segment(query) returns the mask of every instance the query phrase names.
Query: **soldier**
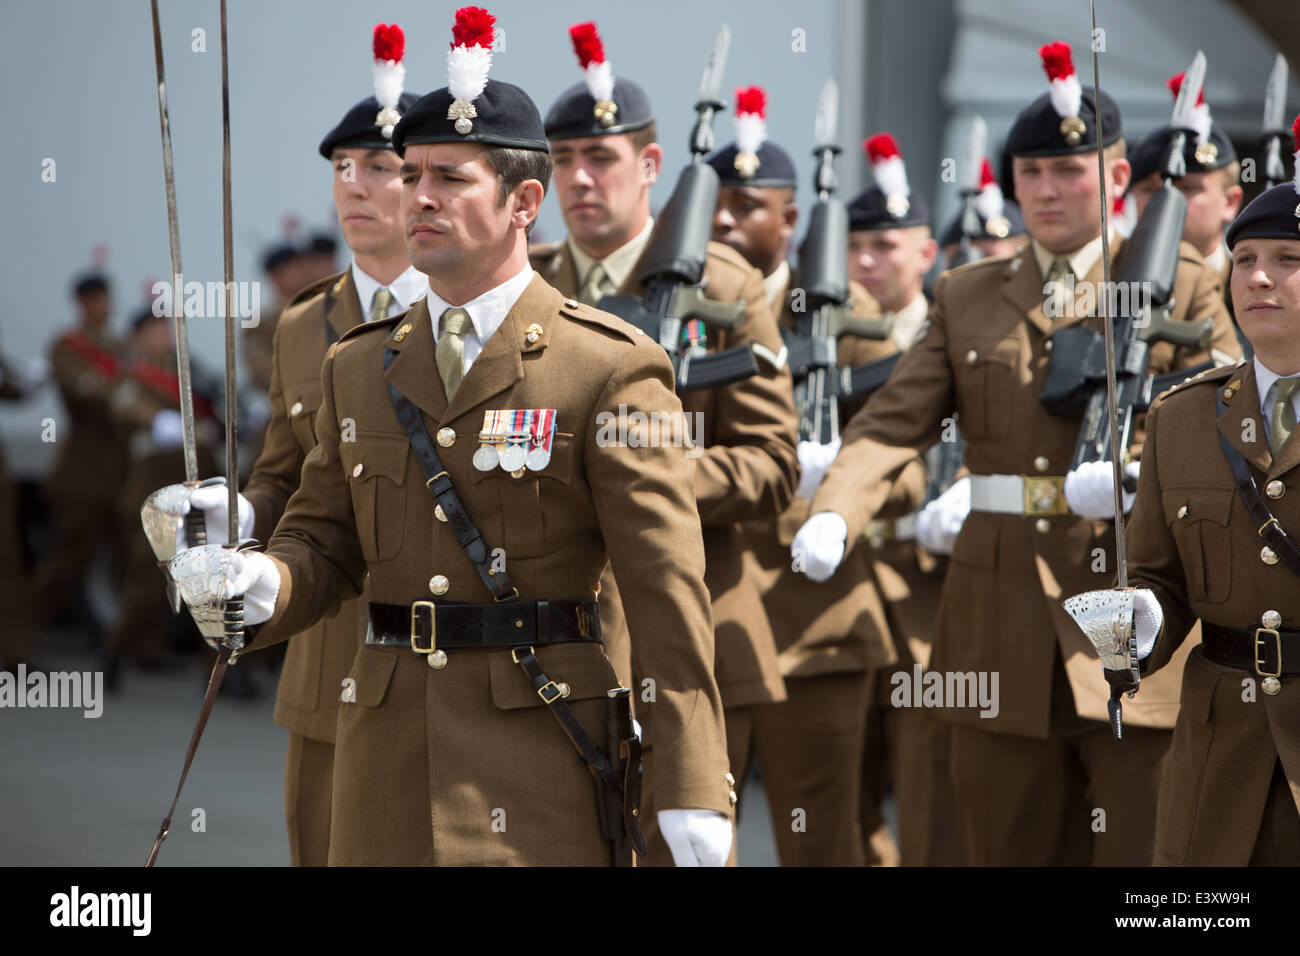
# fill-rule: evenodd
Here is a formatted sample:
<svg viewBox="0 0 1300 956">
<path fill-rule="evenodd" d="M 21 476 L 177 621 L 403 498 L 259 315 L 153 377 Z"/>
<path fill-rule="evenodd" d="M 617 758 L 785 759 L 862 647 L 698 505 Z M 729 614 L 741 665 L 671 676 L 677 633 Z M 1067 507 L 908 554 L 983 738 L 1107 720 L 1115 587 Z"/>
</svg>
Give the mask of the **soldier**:
<svg viewBox="0 0 1300 956">
<path fill-rule="evenodd" d="M 740 520 L 775 516 L 791 502 L 796 481 L 796 423 L 789 370 L 763 362 L 759 374 L 724 387 L 687 392 L 682 399 L 688 422 L 702 422 L 703 432 L 692 436 L 703 452 L 696 463 L 696 498 L 706 537 L 707 575 L 717 649 L 715 672 L 726 710 L 728 750 L 733 767 L 741 764 L 748 747 L 752 707 L 785 699 L 775 644 L 754 579 L 745 574 Z M 531 249 L 532 267 L 560 291 L 591 305 L 608 293 L 645 293 L 638 277 L 654 225 L 649 213 L 649 192 L 664 158 L 648 97 L 633 81 L 611 73 L 593 24 L 579 24 L 570 29 L 586 75 L 597 79 L 568 88 L 550 108 L 545 125 L 555 163 L 556 195 L 570 235 L 566 240 Z M 704 273 L 706 296 L 724 302 L 745 301 L 745 320 L 733 331 L 708 330 L 703 339 L 711 350 L 757 342 L 775 356 L 782 349 L 779 332 L 766 298 L 762 274 L 731 248 L 710 242 Z M 612 658 L 623 680 L 650 678 L 659 684 L 659 675 L 628 659 L 626 630 L 618 604 L 619 582 L 606 573 L 600 589 L 602 616 L 612 623 L 607 635 Z M 648 825 L 651 863 L 669 863 L 665 846 L 654 838 L 654 816 Z M 617 108 L 608 126 L 601 119 L 596 106 L 607 99 Z M 642 713 L 648 747 L 654 744 L 652 722 Z M 687 335 L 700 335 L 698 319 L 682 323 Z M 599 87 L 601 74 L 610 77 L 608 95 Z M 647 782 L 655 770 L 647 759 Z"/>
<path fill-rule="evenodd" d="M 891 702 L 897 673 L 911 680 L 915 666 L 928 666 L 935 617 L 947 561 L 918 547 L 914 516 L 870 521 L 865 530 L 867 550 L 886 606 L 895 660 L 870 675 L 862 763 L 861 814 L 868 862 L 875 864 L 952 865 L 961 863 L 948 767 L 949 733 L 946 723 L 925 709 L 894 707 Z M 849 271 L 877 297 L 887 317 L 892 317 L 892 341 L 898 350 L 911 349 L 923 335 L 928 307 L 923 280 L 935 261 L 939 247 L 931 236 L 929 211 L 921 197 L 911 193 L 901 152 L 891 133 L 879 133 L 863 143 L 877 182 L 849 203 Z M 898 812 L 898 839 L 896 844 L 883 822 L 882 808 L 887 788 L 893 792 Z M 935 474 L 942 444 L 927 454 Z M 919 468 L 922 488 L 926 482 L 927 468 L 913 463 L 908 470 Z"/>
<path fill-rule="evenodd" d="M 1161 780 L 1155 839 L 1156 865 L 1300 865 L 1300 751 L 1297 676 L 1300 672 L 1300 587 L 1300 553 L 1292 541 L 1300 516 L 1296 466 L 1300 463 L 1300 435 L 1295 428 L 1300 392 L 1300 236 L 1296 184 L 1286 181 L 1261 195 L 1245 208 L 1226 232 L 1233 263 L 1231 281 L 1236 317 L 1254 349 L 1254 360 L 1210 371 L 1167 393 L 1151 407 L 1136 501 L 1127 530 L 1129 579 L 1135 591 L 1136 635 L 1143 676 L 1172 665 L 1196 619 L 1201 619 L 1202 639 L 1185 664 L 1177 722 Z M 1147 692 L 1144 678 L 1135 701 Z"/>
<path fill-rule="evenodd" d="M 270 370 L 271 417 L 263 446 L 242 494 L 252 503 L 251 534 L 261 541 L 268 541 L 298 484 L 303 461 L 316 444 L 314 425 L 322 399 L 320 371 L 327 349 L 352 327 L 403 312 L 426 293 L 429 281 L 409 263 L 401 211 L 400 162 L 384 129 L 397 121 L 383 112 L 391 107 L 399 119 L 419 98 L 403 91 L 400 76 L 404 39 L 400 27 L 380 24 L 373 35 L 377 93 L 352 106 L 319 143 L 319 153 L 333 166 L 333 196 L 340 227 L 354 258 L 348 269 L 308 285 L 283 309 L 274 339 Z M 323 866 L 328 862 L 332 777 L 340 688 L 367 628 L 365 594 L 359 600 L 345 602 L 338 613 L 290 640 L 276 697 L 275 722 L 290 731 L 285 773 L 286 816 L 292 865 Z M 197 491 L 198 506 L 208 505 L 219 524 L 225 521 L 227 499 L 224 487 Z"/>
<path fill-rule="evenodd" d="M 244 330 L 243 341 L 244 358 L 251 381 L 259 390 L 266 391 L 270 386 L 272 362 L 271 355 L 274 336 L 281 309 L 295 298 L 297 292 L 307 283 L 300 281 L 307 274 L 303 271 L 301 251 L 291 243 L 282 243 L 267 251 L 263 258 L 262 267 L 276 294 L 275 302 L 261 313 L 258 323 Z"/>
<path fill-rule="evenodd" d="M 939 609 L 930 671 L 940 679 L 939 714 L 952 722 L 952 775 L 967 864 L 1148 864 L 1151 858 L 1158 770 L 1169 741 L 1181 661 L 1150 682 L 1134 704 L 1123 747 L 1115 746 L 1106 723 L 1106 697 L 1095 678 L 1097 655 L 1059 605 L 1061 595 L 1084 590 L 1101 573 L 1113 573 L 1111 465 L 1103 462 L 1057 478 L 1071 461 L 1080 431 L 1078 414 L 1050 415 L 1038 399 L 1057 332 L 1076 326 L 1101 327 L 1087 309 L 1062 308 L 1057 322 L 1045 315 L 1044 293 L 1056 312 L 1071 273 L 1092 284 L 1100 279 L 1102 185 L 1096 176 L 1097 110 L 1101 106 L 1106 200 L 1128 184 L 1118 109 L 1109 97 L 1079 85 L 1066 44 L 1050 44 L 1041 50 L 1052 88 L 1020 112 L 1008 136 L 1017 194 L 1032 241 L 1016 258 L 979 261 L 939 277 L 927 331 L 844 432 L 842 449 L 812 503 L 812 516 L 794 541 L 807 554 L 810 577 L 828 576 L 885 500 L 896 473 L 932 442 L 957 411 L 971 474 L 969 516 L 959 525 Z M 1213 318 L 1213 347 L 1232 355 L 1237 347 L 1215 274 L 1189 245 L 1182 244 L 1174 289 L 1174 320 Z M 1206 351 L 1156 343 L 1149 362 L 1154 373 L 1189 367 L 1210 357 Z M 1112 241 L 1112 252 L 1122 263 L 1126 247 Z M 925 705 L 916 688 L 909 699 Z M 985 680 L 983 695 L 971 683 Z"/>
<path fill-rule="evenodd" d="M 891 662 L 894 654 L 866 550 L 861 548 L 829 584 L 815 584 L 792 570 L 788 546 L 805 517 L 812 490 L 801 480 L 796 499 L 780 517 L 744 523 L 746 543 L 763 599 L 763 607 L 775 638 L 788 699 L 753 707 L 749 748 L 733 766 L 739 795 L 755 755 L 761 768 L 782 865 L 863 865 L 863 841 L 858 814 L 868 669 Z M 709 158 L 721 184 L 713 230 L 714 239 L 738 251 L 763 272 L 767 301 L 786 329 L 794 330 L 805 300 L 798 270 L 792 271 L 786 257 L 799 211 L 794 201 L 797 174 L 788 153 L 765 136 L 765 97 L 760 87 L 737 91 L 737 140 Z M 838 339 L 837 360 L 842 367 L 863 364 L 895 352 L 895 343 L 843 335 Z M 880 314 L 875 301 L 856 283 L 850 286 L 854 316 L 869 318 Z M 820 475 L 822 447 L 814 442 L 799 442 L 800 460 L 811 457 L 802 476 Z M 840 402 L 839 413 L 846 419 L 861 403 Z"/>
<path fill-rule="evenodd" d="M 57 618 L 71 596 L 78 592 L 84 572 L 101 545 L 114 541 L 118 493 L 126 477 L 128 459 L 125 434 L 111 415 L 110 398 L 120 373 L 119 344 L 110 333 L 111 295 L 108 280 L 98 273 L 79 277 L 73 288 L 80 312 L 78 327 L 60 336 L 50 350 L 50 365 L 67 413 L 55 423 L 56 460 L 45 482 L 55 526 L 50 547 L 34 573 L 33 594 L 37 627 Z"/>
<path fill-rule="evenodd" d="M 305 285 L 313 284 L 321 279 L 337 274 L 337 242 L 334 237 L 326 233 L 314 233 L 302 254 Z"/>
<path fill-rule="evenodd" d="M 986 157 L 982 162 L 980 192 L 973 201 L 979 222 L 979 231 L 971 240 L 971 245 L 978 250 L 982 258 L 990 258 L 1013 255 L 1025 244 L 1026 237 L 1024 220 L 1017 203 L 1006 200 Z M 963 212 L 958 212 L 950 221 L 938 240 L 946 269 L 953 267 L 954 258 L 959 250 L 962 237 Z"/>
<path fill-rule="evenodd" d="M 344 683 L 338 727 L 330 840 L 330 864 L 475 864 L 596 865 L 610 861 L 591 780 L 609 781 L 609 761 L 589 742 L 618 678 L 601 648 L 595 586 L 608 562 L 621 577 L 636 660 L 658 679 L 659 771 L 655 785 L 660 826 L 678 864 L 722 864 L 733 841 L 721 705 L 711 669 L 713 651 L 693 469 L 682 448 L 600 441 L 596 423 L 624 408 L 681 421 L 669 363 L 662 347 L 617 318 L 563 297 L 529 269 L 526 236 L 542 202 L 551 163 L 540 114 L 522 89 L 486 77 L 494 32 L 490 14 L 470 7 L 457 12 L 447 87 L 425 96 L 404 114 L 392 137 L 402 158 L 402 208 L 410 260 L 429 280 L 429 294 L 406 313 L 354 328 L 326 353 L 314 447 L 267 553 L 229 552 L 248 624 L 266 623 L 251 639 L 254 649 L 301 632 L 358 593 L 369 572 L 369 631 Z M 626 819 L 636 821 L 634 787 L 626 788 Z"/>
</svg>

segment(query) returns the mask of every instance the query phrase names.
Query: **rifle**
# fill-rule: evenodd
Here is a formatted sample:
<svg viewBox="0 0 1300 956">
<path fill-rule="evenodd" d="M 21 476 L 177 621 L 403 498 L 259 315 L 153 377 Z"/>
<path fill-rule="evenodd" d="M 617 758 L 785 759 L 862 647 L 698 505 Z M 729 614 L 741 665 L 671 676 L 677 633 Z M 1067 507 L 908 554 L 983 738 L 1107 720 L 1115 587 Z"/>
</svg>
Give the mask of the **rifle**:
<svg viewBox="0 0 1300 956">
<path fill-rule="evenodd" d="M 718 173 L 703 160 L 714 147 L 713 116 L 726 107 L 718 97 L 731 34 L 723 24 L 704 69 L 699 100 L 695 106 L 697 117 L 690 139 L 691 163 L 682 171 L 669 201 L 657 219 L 638 278 L 647 290 L 643 298 L 632 295 L 603 296 L 597 307 L 624 318 L 660 343 L 673 359 L 677 392 L 718 387 L 757 374 L 755 346 L 739 346 L 705 355 L 701 346 L 682 347 L 682 322 L 696 318 L 706 326 L 730 330 L 739 327 L 745 316 L 744 302 L 723 303 L 706 297 L 704 270 L 719 187 Z M 778 368 L 781 360 L 771 357 Z"/>
<path fill-rule="evenodd" d="M 1156 380 L 1147 373 L 1151 344 L 1164 341 L 1179 347 L 1207 348 L 1213 332 L 1212 318 L 1196 323 L 1171 320 L 1179 251 L 1187 210 L 1186 199 L 1173 182 L 1186 174 L 1183 151 L 1188 135 L 1195 135 L 1190 116 L 1205 77 L 1205 57 L 1198 50 L 1175 103 L 1161 187 L 1154 193 L 1125 248 L 1123 261 L 1113 283 L 1109 280 L 1108 247 L 1103 253 L 1106 275 L 1099 301 L 1109 319 L 1113 315 L 1113 347 L 1094 330 L 1077 326 L 1055 333 L 1051 365 L 1040 400 L 1052 414 L 1072 416 L 1082 412 L 1083 421 L 1070 466 L 1071 471 L 1088 462 L 1112 460 L 1112 452 L 1125 456 L 1135 414 L 1155 395 Z M 1114 356 L 1116 430 L 1110 430 L 1109 376 L 1104 364 Z M 1180 381 L 1184 371 L 1164 378 Z M 1103 209 L 1103 238 L 1107 226 Z M 1111 290 L 1127 290 L 1123 296 Z"/>
<path fill-rule="evenodd" d="M 1280 52 L 1276 57 L 1267 83 L 1263 119 L 1263 132 L 1262 143 L 1264 158 L 1265 191 L 1287 179 L 1281 155 L 1281 143 L 1290 140 L 1291 132 L 1285 127 L 1284 116 L 1288 77 L 1288 66 L 1284 57 Z"/>
<path fill-rule="evenodd" d="M 789 356 L 801 440 L 830 444 L 839 437 L 839 399 L 851 396 L 845 394 L 846 380 L 837 374 L 837 339 L 846 333 L 881 341 L 889 336 L 893 322 L 882 318 L 869 319 L 852 316 L 847 273 L 848 214 L 843 202 L 835 196 L 837 185 L 833 162 L 840 149 L 836 140 L 838 89 L 833 79 L 826 80 L 816 112 L 814 154 L 818 161 L 813 183 L 819 197 L 811 215 L 808 229 L 799 251 L 800 278 L 811 312 L 798 315 L 795 330 L 780 330 Z"/>
<path fill-rule="evenodd" d="M 976 200 L 980 193 L 981 176 L 987 135 L 986 122 L 979 116 L 974 116 L 968 137 L 961 193 L 964 205 L 962 217 L 960 246 L 949 268 L 955 268 L 984 258 L 982 252 L 972 243 L 982 230 Z"/>
</svg>

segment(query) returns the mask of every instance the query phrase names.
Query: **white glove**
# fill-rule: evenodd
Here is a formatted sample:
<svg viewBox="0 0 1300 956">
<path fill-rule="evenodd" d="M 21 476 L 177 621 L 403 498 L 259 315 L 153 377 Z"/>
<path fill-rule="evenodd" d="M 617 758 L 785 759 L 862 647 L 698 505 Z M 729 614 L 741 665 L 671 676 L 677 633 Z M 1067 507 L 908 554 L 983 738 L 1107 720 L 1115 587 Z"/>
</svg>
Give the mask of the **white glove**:
<svg viewBox="0 0 1300 956">
<path fill-rule="evenodd" d="M 677 867 L 723 867 L 730 853 L 733 837 L 732 823 L 726 816 L 711 810 L 697 809 L 672 809 L 659 811 L 657 815 L 660 830 Z"/>
<path fill-rule="evenodd" d="M 230 586 L 227 598 L 243 596 L 244 602 L 243 618 L 246 625 L 262 624 L 272 616 L 280 587 L 280 576 L 275 564 L 263 553 L 255 551 L 234 552 L 234 559 L 226 575 Z"/>
<path fill-rule="evenodd" d="M 1139 660 L 1144 659 L 1151 653 L 1163 623 L 1163 610 L 1152 590 L 1139 588 L 1134 591 L 1134 626 L 1136 634 L 1137 656 Z"/>
<path fill-rule="evenodd" d="M 1064 492 L 1068 506 L 1074 513 L 1082 517 L 1098 520 L 1110 520 L 1114 518 L 1113 466 L 1110 461 L 1086 462 L 1066 476 Z M 1137 493 L 1123 491 L 1123 508 L 1125 513 L 1129 513 Z M 1125 468 L 1125 475 L 1137 479 L 1139 472 L 1139 463 L 1131 462 Z"/>
<path fill-rule="evenodd" d="M 840 441 L 837 437 L 833 442 L 825 445 L 810 441 L 799 441 L 797 451 L 801 472 L 796 494 L 801 498 L 811 500 L 816 490 L 821 483 L 829 467 L 834 460 L 840 447 Z"/>
<path fill-rule="evenodd" d="M 935 555 L 948 555 L 952 553 L 956 538 L 971 508 L 971 484 L 968 477 L 963 477 L 937 498 L 922 509 L 916 519 L 916 539 L 925 550 Z"/>
<path fill-rule="evenodd" d="M 843 559 L 847 534 L 847 524 L 844 518 L 837 513 L 828 511 L 812 515 L 797 532 L 791 546 L 792 559 L 802 562 L 803 571 L 812 580 L 820 583 L 830 578 Z"/>
<path fill-rule="evenodd" d="M 228 492 L 225 483 L 196 489 L 181 509 L 182 516 L 188 513 L 191 507 L 198 508 L 204 512 L 207 540 L 208 544 L 227 545 Z M 238 496 L 238 531 L 240 539 L 251 537 L 255 519 L 253 507 L 243 495 Z M 177 551 L 184 550 L 187 546 L 183 520 L 177 530 Z"/>
<path fill-rule="evenodd" d="M 180 447 L 183 443 L 183 420 L 180 412 L 169 409 L 159 410 L 154 416 L 151 425 L 152 438 L 154 445 L 163 448 Z"/>
</svg>

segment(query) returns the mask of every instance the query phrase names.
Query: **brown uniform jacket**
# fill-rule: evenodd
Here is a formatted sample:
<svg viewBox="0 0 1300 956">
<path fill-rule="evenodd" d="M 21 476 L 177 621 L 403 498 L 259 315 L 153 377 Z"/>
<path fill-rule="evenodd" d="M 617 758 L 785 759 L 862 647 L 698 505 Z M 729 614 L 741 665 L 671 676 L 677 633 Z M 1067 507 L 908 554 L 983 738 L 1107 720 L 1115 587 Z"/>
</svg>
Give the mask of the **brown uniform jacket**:
<svg viewBox="0 0 1300 956">
<path fill-rule="evenodd" d="M 895 656 L 880 594 L 874 578 L 870 549 L 855 548 L 830 580 L 819 584 L 793 569 L 790 548 L 793 538 L 808 516 L 809 501 L 797 497 L 778 518 L 747 522 L 744 527 L 764 608 L 776 639 L 782 677 L 795 678 L 834 673 L 858 672 L 892 663 Z M 875 341 L 844 334 L 837 342 L 837 360 L 841 368 L 867 363 L 889 356 L 898 350 L 892 339 Z M 854 315 L 865 319 L 881 315 L 878 305 L 865 289 L 853 282 L 850 288 Z M 800 288 L 798 272 L 792 273 L 779 323 L 785 328 L 796 329 L 792 290 Z M 840 421 L 847 422 L 864 401 L 840 402 Z M 919 481 L 921 472 L 912 471 Z"/>
<path fill-rule="evenodd" d="M 1295 432 L 1277 456 L 1270 454 L 1267 420 L 1262 418 L 1253 363 L 1213 370 L 1166 394 L 1150 411 L 1137 497 L 1127 528 L 1130 585 L 1154 590 L 1164 612 L 1164 627 L 1143 669 L 1147 673 L 1177 662 L 1187 634 L 1197 620 L 1233 628 L 1259 628 L 1265 611 L 1279 612 L 1283 629 L 1300 629 L 1300 581 L 1283 563 L 1265 564 L 1255 523 L 1239 498 L 1219 440 L 1220 434 L 1250 462 L 1258 488 L 1274 490 L 1263 498 L 1284 529 L 1294 538 L 1300 529 L 1300 431 Z M 1294 798 L 1300 808 L 1300 679 L 1283 677 L 1279 694 L 1265 694 L 1257 674 L 1211 663 L 1197 646 L 1187 660 L 1182 679 L 1180 711 L 1161 786 L 1156 843 L 1156 864 L 1245 865 L 1250 859 L 1276 762 L 1280 759 Z M 1216 422 L 1216 395 L 1223 396 L 1229 408 Z M 1148 681 L 1144 678 L 1134 703 L 1146 692 Z"/>
<path fill-rule="evenodd" d="M 707 564 L 706 581 L 711 599 L 717 654 L 715 674 L 726 706 L 732 707 L 783 700 L 785 696 L 774 639 L 753 576 L 746 573 L 745 546 L 739 522 L 778 514 L 791 502 L 797 481 L 797 422 L 794 415 L 791 377 L 786 365 L 776 371 L 760 359 L 760 374 L 720 388 L 687 392 L 680 399 L 695 432 L 693 436 L 704 452 L 696 461 L 694 488 L 704 535 Z M 757 341 L 776 355 L 782 346 L 779 331 L 764 294 L 761 274 L 733 249 L 711 241 L 705 271 L 707 296 L 722 301 L 745 301 L 747 317 L 736 330 L 708 331 L 710 351 Z M 531 249 L 532 266 L 562 293 L 577 295 L 578 277 L 566 240 Z M 623 618 L 615 603 L 618 588 L 607 574 L 601 592 L 602 617 L 614 623 Z M 618 651 L 627 629 L 617 625 L 611 628 L 611 656 L 618 664 L 627 657 Z M 632 269 L 621 293 L 642 294 L 645 290 L 636 280 L 640 263 Z"/>
<path fill-rule="evenodd" d="M 937 281 L 928 331 L 901 359 L 890 381 L 845 428 L 842 450 L 813 501 L 812 512 L 835 511 L 846 518 L 852 543 L 889 493 L 889 483 L 914 454 L 933 444 L 954 411 L 966 443 L 965 463 L 972 474 L 1065 475 L 1078 438 L 1080 419 L 1051 416 L 1037 400 L 1048 366 L 1054 324 L 1043 313 L 1043 284 L 1030 246 L 1015 256 L 981 261 L 944 274 Z M 931 661 L 934 671 L 999 673 L 1001 706 L 997 716 L 981 718 L 976 707 L 944 709 L 944 717 L 992 731 L 1045 738 L 1049 731 L 1052 670 L 1058 650 L 1069 675 L 1078 714 L 1105 720 L 1106 684 L 1098 679 L 1096 653 L 1059 604 L 1066 596 L 1108 584 L 1114 573 L 1113 524 L 1066 515 L 1046 518 L 971 512 L 956 541 L 943 591 Z M 1240 354 L 1216 276 L 1184 242 L 1175 287 L 1175 320 L 1214 319 L 1213 347 L 1233 356 Z M 1154 679 L 1125 710 L 1126 719 L 1136 725 L 1171 727 L 1177 714 L 1177 671 Z M 1157 344 L 1151 350 L 1150 369 L 1158 373 L 1207 361 L 1210 353 Z M 1100 319 L 1077 316 L 1058 319 L 1056 329 L 1085 323 L 1099 329 Z M 1101 261 L 1083 281 L 1100 282 Z"/>
<path fill-rule="evenodd" d="M 51 370 L 66 409 L 67 418 L 56 421 L 58 454 L 47 480 L 48 493 L 55 504 L 64 497 L 103 499 L 108 505 L 114 501 L 128 468 L 127 433 L 116 422 L 109 404 L 120 375 L 120 344 L 107 335 L 95 336 L 81 330 L 72 330 L 57 339 L 50 351 Z"/>
<path fill-rule="evenodd" d="M 263 313 L 257 325 L 242 330 L 243 355 L 250 379 L 259 389 L 269 390 L 271 384 L 275 334 L 283 309 L 277 308 Z M 321 282 L 312 284 L 295 296 L 290 304 L 302 302 L 302 295 L 310 290 L 320 291 Z"/>
<path fill-rule="evenodd" d="M 425 479 L 389 401 L 389 382 L 421 410 L 444 465 L 490 549 L 501 548 L 521 600 L 593 600 L 601 573 L 612 562 L 631 621 L 633 665 L 657 680 L 656 806 L 709 808 L 731 816 L 721 703 L 712 674 L 713 638 L 690 464 L 683 447 L 616 447 L 600 439 L 598 424 L 620 408 L 673 415 L 680 411 L 663 348 L 618 318 L 569 301 L 536 276 L 471 366 L 449 404 L 435 362 L 435 344 L 426 301 L 395 318 L 357 328 L 326 353 L 314 447 L 268 551 L 282 572 L 275 613 L 257 636 L 255 646 L 300 632 L 356 594 L 368 569 L 373 600 L 396 605 L 431 599 L 487 604 L 492 598 L 446 522 L 437 519 Z M 330 861 L 336 864 L 604 864 L 609 850 L 600 838 L 592 779 L 568 738 L 507 650 L 451 651 L 445 669 L 435 670 L 407 648 L 361 646 L 351 669 L 356 701 L 341 708 L 336 746 Z M 541 472 L 478 471 L 471 463 L 485 409 L 554 409 L 557 432 L 550 462 Z M 602 740 L 607 691 L 618 679 L 599 645 L 573 643 L 539 647 L 536 656 L 552 678 L 570 685 L 569 705 L 592 734 Z M 386 373 L 381 365 L 386 347 L 398 353 Z M 345 421 L 355 426 L 354 441 L 342 440 Z M 543 330 L 530 341 L 525 333 L 535 322 Z"/>
<path fill-rule="evenodd" d="M 351 328 L 364 322 L 350 269 L 307 286 L 279 315 L 269 369 L 271 414 L 261 450 L 243 492 L 255 509 L 254 538 L 268 542 L 293 492 L 297 489 L 303 461 L 316 443 L 314 425 L 321 402 L 321 367 L 328 347 Z M 366 602 L 361 599 L 344 603 L 338 614 L 315 624 L 290 642 L 278 687 L 274 717 L 280 726 L 318 741 L 335 741 L 341 684 L 366 633 Z"/>
</svg>

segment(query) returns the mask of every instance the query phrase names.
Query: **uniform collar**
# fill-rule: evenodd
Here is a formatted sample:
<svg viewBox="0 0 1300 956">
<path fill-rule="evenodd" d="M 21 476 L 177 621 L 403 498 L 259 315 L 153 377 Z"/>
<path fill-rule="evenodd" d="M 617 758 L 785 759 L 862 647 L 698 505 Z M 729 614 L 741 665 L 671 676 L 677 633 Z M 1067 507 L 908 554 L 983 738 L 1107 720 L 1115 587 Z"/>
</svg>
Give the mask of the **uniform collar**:
<svg viewBox="0 0 1300 956">
<path fill-rule="evenodd" d="M 350 267 L 354 284 L 364 321 L 369 321 L 370 308 L 376 292 L 381 288 L 388 287 L 394 298 L 389 307 L 390 315 L 406 310 L 428 292 L 428 278 L 411 266 L 386 286 L 360 268 L 354 257 Z"/>
<path fill-rule="evenodd" d="M 1102 251 L 1102 239 L 1099 235 L 1091 241 L 1080 248 L 1064 256 L 1076 280 L 1081 281 L 1087 277 L 1100 258 Z M 1052 261 L 1059 257 L 1045 248 L 1036 240 L 1031 240 L 1031 247 L 1041 275 L 1045 279 L 1049 274 Z"/>
<path fill-rule="evenodd" d="M 622 289 L 633 267 L 640 258 L 650 238 L 654 224 L 653 218 L 648 218 L 641 232 L 619 248 L 602 259 L 598 260 L 590 256 L 578 247 L 570 234 L 566 241 L 575 266 L 579 289 L 583 285 L 592 267 L 599 261 L 605 269 L 606 276 L 616 289 Z"/>
<path fill-rule="evenodd" d="M 1258 390 L 1263 422 L 1267 425 L 1271 420 L 1271 416 L 1273 401 L 1270 395 L 1273 385 L 1282 378 L 1293 378 L 1297 376 L 1282 376 L 1272 370 L 1262 363 L 1257 354 L 1253 359 L 1255 374 L 1256 386 Z M 1300 389 L 1292 398 L 1293 406 L 1300 402 Z"/>
<path fill-rule="evenodd" d="M 927 318 L 929 306 L 923 293 L 919 292 L 907 306 L 895 313 L 885 312 L 886 320 L 892 315 L 894 319 L 891 336 L 900 349 L 907 349 L 916 341 Z"/>
<path fill-rule="evenodd" d="M 763 284 L 765 297 L 775 312 L 779 314 L 790 279 L 790 269 L 788 261 L 783 259 L 778 267 L 769 275 L 763 278 Z"/>
<path fill-rule="evenodd" d="M 1204 258 L 1206 263 L 1216 274 L 1227 274 L 1230 262 L 1227 250 L 1221 241 L 1210 255 Z"/>
<path fill-rule="evenodd" d="M 531 266 L 525 264 L 522 270 L 513 277 L 459 307 L 468 313 L 476 335 L 480 343 L 486 343 L 501 324 L 534 276 Z M 452 306 L 430 288 L 427 293 L 428 307 L 433 326 L 433 332 L 436 343 L 440 333 L 439 325 L 442 314 Z"/>
</svg>

